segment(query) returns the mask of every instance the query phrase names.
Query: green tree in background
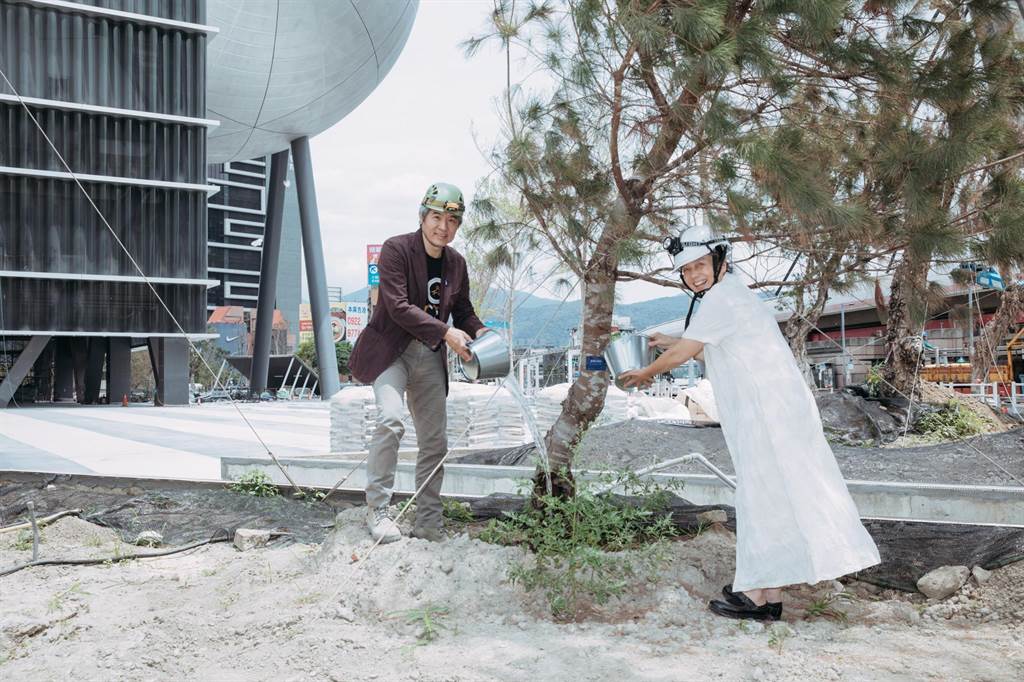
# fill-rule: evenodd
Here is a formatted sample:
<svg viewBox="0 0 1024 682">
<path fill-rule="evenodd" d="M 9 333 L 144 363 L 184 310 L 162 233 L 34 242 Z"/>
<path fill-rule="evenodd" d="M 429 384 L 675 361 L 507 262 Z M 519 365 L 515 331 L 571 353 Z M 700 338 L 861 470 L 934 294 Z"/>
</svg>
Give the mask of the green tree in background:
<svg viewBox="0 0 1024 682">
<path fill-rule="evenodd" d="M 294 354 L 308 366 L 316 371 L 319 371 L 315 343 L 313 339 L 308 339 L 301 342 Z M 352 349 L 352 345 L 344 339 L 335 343 L 336 356 L 339 374 L 346 375 L 350 373 L 348 364 Z"/>
</svg>

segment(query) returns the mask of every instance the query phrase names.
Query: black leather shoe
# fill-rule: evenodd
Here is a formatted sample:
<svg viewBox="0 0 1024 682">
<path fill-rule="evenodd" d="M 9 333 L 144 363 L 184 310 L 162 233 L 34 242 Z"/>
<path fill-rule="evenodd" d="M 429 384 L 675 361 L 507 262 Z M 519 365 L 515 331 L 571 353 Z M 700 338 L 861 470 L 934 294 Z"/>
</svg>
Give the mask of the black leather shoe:
<svg viewBox="0 0 1024 682">
<path fill-rule="evenodd" d="M 732 584 L 727 584 L 722 589 L 722 594 L 726 601 L 731 604 L 737 606 L 745 606 L 744 602 L 740 600 L 738 595 L 743 593 L 734 593 L 732 589 Z"/>
<path fill-rule="evenodd" d="M 747 619 L 763 621 L 775 621 L 781 619 L 782 611 L 782 603 L 769 603 L 759 606 L 755 605 L 746 595 L 734 593 L 738 600 L 745 602 L 740 605 L 718 600 L 714 600 L 709 603 L 709 609 L 717 615 L 735 619 Z"/>
</svg>

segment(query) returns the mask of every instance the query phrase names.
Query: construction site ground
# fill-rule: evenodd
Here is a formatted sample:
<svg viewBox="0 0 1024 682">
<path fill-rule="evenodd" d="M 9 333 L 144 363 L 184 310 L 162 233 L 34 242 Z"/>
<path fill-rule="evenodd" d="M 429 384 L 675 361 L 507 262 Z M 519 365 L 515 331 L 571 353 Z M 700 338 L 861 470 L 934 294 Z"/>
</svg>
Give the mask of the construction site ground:
<svg viewBox="0 0 1024 682">
<path fill-rule="evenodd" d="M 471 537 L 480 525 L 452 524 L 443 543 L 409 539 L 378 547 L 371 555 L 362 507 L 341 508 L 332 527 L 313 532 L 322 518 L 328 526 L 334 511 L 322 506 L 304 517 L 296 534 L 244 552 L 223 542 L 172 556 L 86 566 L 32 567 L 0 579 L 0 677 L 12 680 L 461 680 L 880 680 L 1020 680 L 1024 674 L 1024 561 L 997 568 L 982 586 L 971 580 L 954 598 L 940 602 L 855 581 L 788 590 L 783 623 L 771 625 L 725 620 L 708 613 L 706 605 L 732 577 L 735 538 L 725 526 L 716 525 L 693 537 L 671 541 L 669 564 L 655 579 L 632 585 L 625 595 L 577 623 L 556 623 L 539 593 L 528 593 L 508 580 L 508 569 L 527 555 L 525 549 L 492 545 Z M 149 550 L 129 545 L 119 531 L 68 516 L 43 529 L 41 558 L 113 557 Z M 25 561 L 32 555 L 23 534 L 0 534 L 0 569 Z M 829 603 L 833 611 L 815 614 L 812 603 Z"/>
</svg>

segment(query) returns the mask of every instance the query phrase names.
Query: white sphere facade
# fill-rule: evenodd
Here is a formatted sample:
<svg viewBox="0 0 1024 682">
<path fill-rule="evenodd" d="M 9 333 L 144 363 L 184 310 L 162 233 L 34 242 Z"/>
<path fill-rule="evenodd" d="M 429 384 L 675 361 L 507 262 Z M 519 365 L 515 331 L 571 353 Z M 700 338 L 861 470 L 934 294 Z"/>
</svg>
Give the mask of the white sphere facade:
<svg viewBox="0 0 1024 682">
<path fill-rule="evenodd" d="M 332 126 L 359 105 L 386 75 L 404 47 L 416 15 L 419 0 L 208 0 L 207 22 L 221 31 L 208 43 L 207 116 L 220 121 L 220 127 L 209 130 L 208 159 L 211 164 L 248 159 L 282 150 L 296 137 L 312 136 Z"/>
</svg>

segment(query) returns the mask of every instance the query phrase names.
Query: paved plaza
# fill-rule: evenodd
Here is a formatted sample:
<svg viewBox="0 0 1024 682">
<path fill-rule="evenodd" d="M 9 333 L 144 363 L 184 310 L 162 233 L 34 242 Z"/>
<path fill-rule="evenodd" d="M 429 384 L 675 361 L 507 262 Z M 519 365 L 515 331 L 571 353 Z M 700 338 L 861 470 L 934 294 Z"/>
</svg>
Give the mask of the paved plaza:
<svg viewBox="0 0 1024 682">
<path fill-rule="evenodd" d="M 18 470 L 168 478 L 219 479 L 221 456 L 265 456 L 266 452 L 238 411 L 242 412 L 275 455 L 290 457 L 327 454 L 329 441 L 329 405 L 318 401 L 284 403 L 238 403 L 237 408 L 227 403 L 155 408 L 151 405 L 40 407 L 0 411 L 0 470 Z"/>
</svg>

